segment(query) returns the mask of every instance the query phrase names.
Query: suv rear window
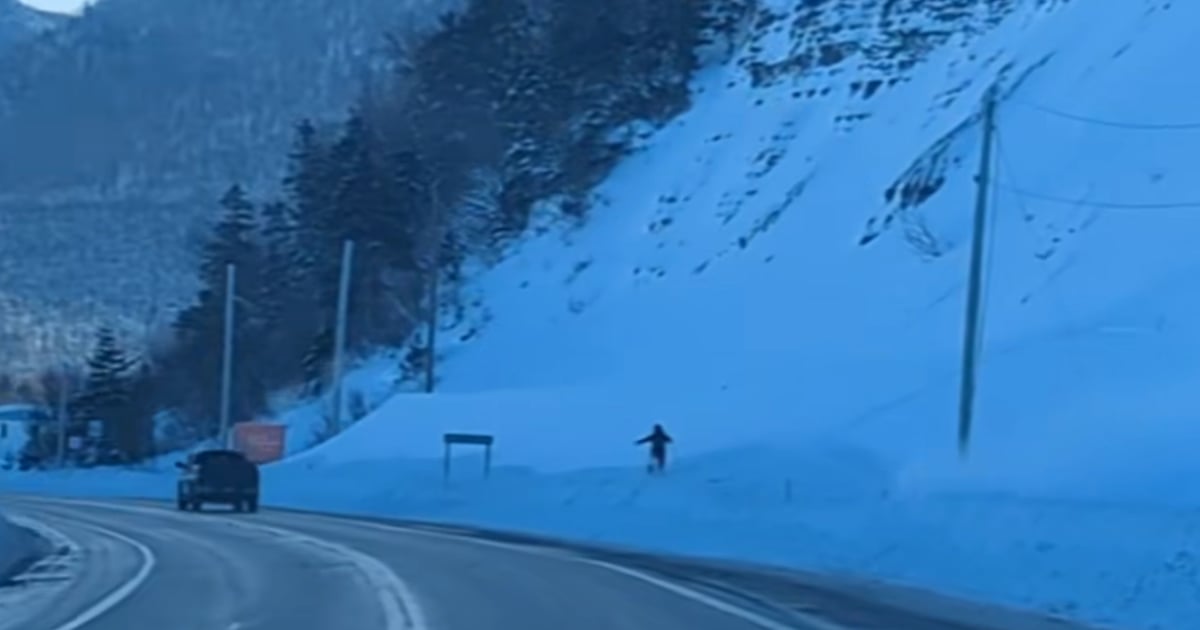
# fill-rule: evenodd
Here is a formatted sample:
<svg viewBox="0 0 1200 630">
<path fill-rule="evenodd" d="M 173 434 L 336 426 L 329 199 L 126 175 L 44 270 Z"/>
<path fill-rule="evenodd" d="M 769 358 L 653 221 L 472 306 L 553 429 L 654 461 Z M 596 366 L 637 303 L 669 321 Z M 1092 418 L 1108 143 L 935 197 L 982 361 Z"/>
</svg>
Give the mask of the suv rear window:
<svg viewBox="0 0 1200 630">
<path fill-rule="evenodd" d="M 206 465 L 230 462 L 241 462 L 246 461 L 244 456 L 240 452 L 234 451 L 208 451 L 199 453 L 194 456 L 194 463 L 201 465 Z"/>
</svg>

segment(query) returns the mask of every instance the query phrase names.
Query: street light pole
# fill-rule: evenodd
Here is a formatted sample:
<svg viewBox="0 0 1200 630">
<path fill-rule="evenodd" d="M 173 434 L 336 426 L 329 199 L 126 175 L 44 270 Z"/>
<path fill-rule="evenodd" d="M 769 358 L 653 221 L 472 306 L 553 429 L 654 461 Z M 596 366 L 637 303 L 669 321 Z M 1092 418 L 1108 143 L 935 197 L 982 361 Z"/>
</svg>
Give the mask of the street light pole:
<svg viewBox="0 0 1200 630">
<path fill-rule="evenodd" d="M 445 238 L 442 213 L 438 191 L 438 182 L 433 182 L 430 189 L 430 196 L 433 221 L 433 234 L 432 253 L 429 259 L 428 295 L 426 299 L 428 311 L 427 328 L 427 354 L 425 358 L 425 391 L 430 394 L 435 390 L 436 349 L 438 326 L 440 282 L 442 245 Z"/>
<path fill-rule="evenodd" d="M 347 239 L 344 243 L 337 304 L 337 316 L 335 332 L 333 366 L 333 390 L 331 394 L 331 408 L 332 428 L 339 433 L 343 429 L 341 424 L 343 391 L 342 378 L 342 373 L 344 369 L 344 355 L 345 351 L 349 293 L 353 258 L 354 242 Z"/>
<path fill-rule="evenodd" d="M 968 452 L 973 419 L 976 384 L 977 355 L 980 343 L 981 304 L 988 210 L 988 200 L 991 187 L 990 182 L 995 121 L 995 86 L 989 88 L 984 98 L 982 116 L 983 134 L 980 161 L 977 177 L 977 190 L 967 293 L 966 318 L 964 334 L 959 410 L 958 440 L 960 455 L 965 457 Z"/>
<path fill-rule="evenodd" d="M 57 410 L 58 417 L 57 454 L 57 462 L 60 469 L 65 467 L 68 423 L 67 419 L 69 379 L 67 366 L 65 362 L 60 368 L 58 405 Z"/>
<path fill-rule="evenodd" d="M 231 263 L 226 265 L 226 286 L 224 312 L 224 331 L 220 399 L 220 431 L 219 438 L 227 449 L 230 445 L 231 437 L 229 433 L 231 409 L 232 382 L 234 339 L 234 317 L 236 281 L 236 267 Z"/>
</svg>

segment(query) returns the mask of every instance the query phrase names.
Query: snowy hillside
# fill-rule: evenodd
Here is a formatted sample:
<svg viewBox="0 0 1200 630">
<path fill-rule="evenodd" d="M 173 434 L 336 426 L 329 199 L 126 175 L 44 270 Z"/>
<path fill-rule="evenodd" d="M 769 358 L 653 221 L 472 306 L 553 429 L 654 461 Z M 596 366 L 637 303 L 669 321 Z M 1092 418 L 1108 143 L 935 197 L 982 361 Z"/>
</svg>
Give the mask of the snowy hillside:
<svg viewBox="0 0 1200 630">
<path fill-rule="evenodd" d="M 552 467 L 615 463 L 625 456 L 627 438 L 656 419 L 678 428 L 682 448 L 697 451 L 729 444 L 822 432 L 861 439 L 914 463 L 952 452 L 967 245 L 980 140 L 979 103 L 990 82 L 1000 84 L 997 167 L 976 465 L 1013 458 L 1011 446 L 1022 443 L 1026 465 L 1052 465 L 1036 456 L 1084 441 L 1162 437 L 1185 410 L 1167 403 L 1191 376 L 1186 369 L 1195 331 L 1184 276 L 1192 265 L 1189 210 L 1153 207 L 1200 198 L 1187 174 L 1199 130 L 1124 129 L 1072 120 L 1047 112 L 1046 107 L 1106 120 L 1153 124 L 1183 123 L 1200 93 L 1168 69 L 1183 40 L 1181 9 L 1131 3 L 1116 7 L 1025 3 L 989 30 L 953 36 L 904 73 L 905 79 L 865 99 L 861 87 L 876 70 L 860 51 L 827 68 L 754 86 L 751 69 L 793 54 L 784 15 L 748 44 L 741 63 L 708 71 L 697 82 L 698 104 L 631 157 L 595 195 L 597 205 L 586 225 L 574 229 L 552 224 L 474 286 L 486 310 L 460 332 L 469 339 L 445 351 L 440 395 L 398 397 L 373 421 L 410 431 L 438 431 L 448 423 L 497 428 L 508 436 L 560 431 L 587 445 L 558 459 L 535 452 L 545 440 L 514 439 L 504 455 L 526 464 Z M 328 447 L 373 440 L 365 427 Z M 1104 204 L 1148 204 L 1126 212 Z M 1073 36 L 1087 23 L 1086 42 Z"/>
<path fill-rule="evenodd" d="M 354 429 L 277 469 L 282 477 L 317 471 L 332 485 L 369 475 L 381 484 L 362 488 L 359 506 L 391 501 L 400 509 L 622 538 L 638 524 L 694 518 L 694 531 L 744 531 L 764 548 L 754 552 L 713 538 L 672 545 L 868 572 L 1132 627 L 1176 627 L 1195 613 L 1189 594 L 1192 522 L 1171 507 L 1196 504 L 1194 430 L 1189 425 L 1200 333 L 1190 278 L 1199 263 L 1192 242 L 1200 193 L 1189 174 L 1200 147 L 1190 116 L 1200 105 L 1199 86 L 1178 68 L 1200 8 L 1176 3 L 921 3 L 941 11 L 880 14 L 899 5 L 865 1 L 765 8 L 737 63 L 709 70 L 696 81 L 697 104 L 631 157 L 595 194 L 596 205 L 586 225 L 566 229 L 554 221 L 473 286 L 484 307 L 445 353 L 439 394 L 397 396 Z M 497 435 L 497 463 L 549 472 L 643 463 L 631 442 L 658 421 L 676 436 L 679 456 L 709 454 L 673 485 L 696 486 L 696 492 L 628 495 L 624 473 L 573 473 L 545 478 L 547 502 L 527 496 L 537 477 L 516 473 L 512 494 L 496 488 L 426 499 L 395 458 L 437 458 L 443 431 L 486 431 Z M 955 447 L 955 411 L 967 251 L 980 143 L 980 101 L 994 81 L 1000 94 L 979 411 L 970 462 L 959 464 Z M 747 496 L 779 497 L 795 481 L 797 502 L 836 494 L 840 508 L 781 515 L 746 507 Z M 813 556 L 816 544 L 786 552 L 769 542 L 803 525 L 853 556 Z M 574 512 L 569 526 L 554 515 L 579 503 L 619 507 L 627 528 Z M 734 517 L 721 495 L 745 509 Z M 946 563 L 912 562 L 943 553 Z"/>
<path fill-rule="evenodd" d="M 273 0 L 190 2 L 147 0 L 104 0 L 46 38 L 3 52 L 11 23 L 30 29 L 43 17 L 15 0 L 0 0 L 0 233 L 0 347 L 9 359 L 9 370 L 43 366 L 49 361 L 85 354 L 97 323 L 114 326 L 136 339 L 165 324 L 195 293 L 195 242 L 218 214 L 218 196 L 235 180 L 258 190 L 278 181 L 295 122 L 307 116 L 321 122 L 341 117 L 362 86 L 385 47 L 385 34 L 401 34 L 437 18 L 439 2 Z M 79 102 L 80 93 L 88 94 L 86 107 Z"/>
</svg>

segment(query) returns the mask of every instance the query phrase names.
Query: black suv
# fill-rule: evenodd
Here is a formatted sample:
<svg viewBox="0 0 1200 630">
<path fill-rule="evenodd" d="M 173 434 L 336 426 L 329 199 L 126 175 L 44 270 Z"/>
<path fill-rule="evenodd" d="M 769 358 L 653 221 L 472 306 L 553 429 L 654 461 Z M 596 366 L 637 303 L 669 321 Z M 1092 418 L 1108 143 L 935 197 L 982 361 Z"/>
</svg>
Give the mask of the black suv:
<svg viewBox="0 0 1200 630">
<path fill-rule="evenodd" d="M 200 511 L 204 503 L 217 503 L 228 504 L 238 511 L 256 512 L 258 508 L 259 498 L 259 471 L 257 465 L 247 460 L 241 452 L 230 450 L 211 450 L 192 454 L 186 461 L 175 464 L 182 472 L 177 488 L 177 505 L 180 510 Z"/>
</svg>

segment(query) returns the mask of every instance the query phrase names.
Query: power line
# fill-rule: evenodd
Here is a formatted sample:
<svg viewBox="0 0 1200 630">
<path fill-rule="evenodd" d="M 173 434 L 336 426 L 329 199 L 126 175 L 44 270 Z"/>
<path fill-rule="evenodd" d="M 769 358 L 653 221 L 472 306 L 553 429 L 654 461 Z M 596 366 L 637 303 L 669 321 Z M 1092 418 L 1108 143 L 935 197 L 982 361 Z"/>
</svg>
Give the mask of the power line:
<svg viewBox="0 0 1200 630">
<path fill-rule="evenodd" d="M 1008 158 L 1006 148 L 1007 144 L 1004 140 L 1002 135 L 997 132 L 997 153 L 1000 164 L 1000 176 L 994 179 L 999 182 L 1002 178 L 1006 181 L 1012 182 L 1016 181 L 1015 170 L 1012 166 L 1012 162 Z M 1017 201 L 1023 216 L 1028 218 L 1032 214 L 1027 206 L 1024 202 L 1024 197 L 1017 195 Z M 1000 186 L 993 186 L 997 193 L 1004 187 Z M 1011 184 L 1008 188 L 1012 188 Z"/>
<path fill-rule="evenodd" d="M 1200 201 L 1145 203 L 1129 203 L 1098 201 L 1090 201 L 1083 199 L 1058 196 L 1031 190 L 1009 183 L 1001 182 L 999 177 L 991 186 L 1025 198 L 1045 202 L 1078 207 L 1089 207 L 1098 209 L 1117 210 L 1167 210 L 1200 209 Z M 997 154 L 1005 170 L 1012 174 L 1013 170 L 1004 147 L 1008 144 L 1003 140 L 1003 135 L 997 130 Z M 1003 178 L 1008 182 L 1012 182 L 1012 178 Z"/>
<path fill-rule="evenodd" d="M 1008 192 L 1039 201 L 1075 206 L 1085 206 L 1102 209 L 1121 210 L 1161 210 L 1184 209 L 1200 209 L 1200 201 L 1188 202 L 1138 203 L 1127 203 L 1096 201 L 1090 201 L 1058 196 L 1033 191 L 1010 185 L 994 184 L 998 187 Z"/>
<path fill-rule="evenodd" d="M 1059 274 L 1067 268 L 1067 262 L 1058 266 L 1057 270 L 1053 270 L 1044 277 L 1045 282 L 1029 291 L 1026 295 L 1027 299 L 1044 290 L 1056 304 L 1060 312 L 1070 313 L 1072 307 L 1063 297 L 1060 291 L 1056 290 L 1055 283 Z M 998 180 L 1002 178 L 1008 181 L 1016 181 L 1015 172 L 1008 158 L 1003 139 L 998 135 L 996 144 L 997 152 L 1000 162 L 1000 176 Z M 1018 195 L 1015 200 L 1025 217 L 1031 217 L 1032 213 L 1025 202 L 1025 198 Z M 1076 344 L 1077 352 L 1067 354 L 1077 362 L 1082 353 L 1078 351 L 1079 345 L 1078 338 L 1072 336 L 1068 342 Z M 1077 372 L 1086 372 L 1088 368 L 1087 363 L 1083 362 L 1075 368 Z M 1026 220 L 1021 222 L 1034 237 L 1038 237 Z M 998 193 L 998 188 L 992 189 Z"/>
<path fill-rule="evenodd" d="M 1200 122 L 1168 123 L 1136 123 L 1108 120 L 1078 114 L 1030 102 L 1013 99 L 1013 103 L 1054 116 L 1078 122 L 1101 126 L 1134 130 L 1153 131 L 1167 131 L 1200 130 Z"/>
</svg>

